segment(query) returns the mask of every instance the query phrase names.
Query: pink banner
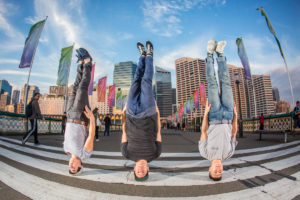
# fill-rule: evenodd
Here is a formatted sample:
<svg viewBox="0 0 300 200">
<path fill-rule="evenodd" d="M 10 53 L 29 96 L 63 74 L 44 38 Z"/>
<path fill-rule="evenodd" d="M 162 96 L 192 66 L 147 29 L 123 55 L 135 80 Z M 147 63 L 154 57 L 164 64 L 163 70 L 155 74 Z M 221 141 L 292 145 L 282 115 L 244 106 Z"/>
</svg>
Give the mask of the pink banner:
<svg viewBox="0 0 300 200">
<path fill-rule="evenodd" d="M 199 89 L 195 90 L 193 95 L 194 97 L 194 101 L 195 109 L 199 109 L 199 90 L 197 90 Z"/>
<path fill-rule="evenodd" d="M 112 85 L 110 86 L 109 87 L 108 102 L 108 106 L 111 107 L 115 106 L 115 85 Z"/>
<path fill-rule="evenodd" d="M 106 83 L 107 77 L 104 77 L 98 80 L 98 102 L 105 102 L 106 90 Z"/>
<path fill-rule="evenodd" d="M 92 95 L 93 89 L 94 75 L 95 67 L 95 63 L 94 63 L 91 70 L 91 77 L 88 89 L 88 95 Z"/>
<path fill-rule="evenodd" d="M 205 86 L 204 83 L 200 83 L 199 85 L 200 93 L 200 104 L 204 106 L 205 106 L 206 100 L 205 90 Z"/>
</svg>

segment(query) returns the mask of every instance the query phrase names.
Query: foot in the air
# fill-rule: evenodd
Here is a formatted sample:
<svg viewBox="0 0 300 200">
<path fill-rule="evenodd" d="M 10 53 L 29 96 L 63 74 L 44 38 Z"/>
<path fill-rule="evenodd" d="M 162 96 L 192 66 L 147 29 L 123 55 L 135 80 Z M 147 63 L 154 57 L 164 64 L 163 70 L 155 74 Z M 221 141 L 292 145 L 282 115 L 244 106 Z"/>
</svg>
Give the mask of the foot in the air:
<svg viewBox="0 0 300 200">
<path fill-rule="evenodd" d="M 153 56 L 153 46 L 151 42 L 149 41 L 147 41 L 146 44 L 146 55 L 149 56 Z"/>
<path fill-rule="evenodd" d="M 221 41 L 219 42 L 218 43 L 216 49 L 217 54 L 219 55 L 224 53 L 224 49 L 227 43 L 226 41 Z"/>
<path fill-rule="evenodd" d="M 216 41 L 215 40 L 212 40 L 208 41 L 207 47 L 207 51 L 209 54 L 213 54 L 216 49 L 217 45 Z"/>
<path fill-rule="evenodd" d="M 83 60 L 86 59 L 88 59 L 89 58 L 92 63 L 92 58 L 89 53 L 85 48 L 80 48 L 75 51 L 80 55 L 80 56 Z"/>
<path fill-rule="evenodd" d="M 139 52 L 141 56 L 146 56 L 146 52 L 144 46 L 141 42 L 137 42 L 137 47 Z"/>
</svg>

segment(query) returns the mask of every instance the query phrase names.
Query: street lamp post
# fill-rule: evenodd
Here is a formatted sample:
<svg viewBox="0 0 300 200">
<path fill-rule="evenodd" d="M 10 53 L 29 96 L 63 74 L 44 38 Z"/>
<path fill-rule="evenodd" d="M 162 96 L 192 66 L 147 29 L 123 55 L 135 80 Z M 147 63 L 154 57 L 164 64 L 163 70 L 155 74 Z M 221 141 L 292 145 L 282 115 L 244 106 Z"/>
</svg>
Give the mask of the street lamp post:
<svg viewBox="0 0 300 200">
<path fill-rule="evenodd" d="M 242 138 L 243 136 L 243 131 L 242 116 L 241 102 L 240 91 L 239 85 L 241 81 L 240 78 L 240 76 L 238 72 L 235 72 L 234 74 L 235 80 L 235 84 L 236 82 L 238 92 L 239 106 L 239 121 L 238 119 L 239 123 L 239 137 Z"/>
</svg>

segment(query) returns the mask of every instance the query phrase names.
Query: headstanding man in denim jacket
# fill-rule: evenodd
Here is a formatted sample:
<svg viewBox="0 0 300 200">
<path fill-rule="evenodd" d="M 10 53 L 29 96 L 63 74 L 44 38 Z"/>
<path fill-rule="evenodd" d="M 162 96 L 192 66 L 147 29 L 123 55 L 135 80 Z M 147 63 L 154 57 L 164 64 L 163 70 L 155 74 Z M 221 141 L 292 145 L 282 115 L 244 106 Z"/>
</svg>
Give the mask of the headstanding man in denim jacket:
<svg viewBox="0 0 300 200">
<path fill-rule="evenodd" d="M 95 119 L 92 112 L 89 108 L 88 95 L 88 87 L 90 82 L 91 74 L 92 63 L 92 59 L 89 53 L 83 48 L 76 49 L 79 65 L 78 63 L 77 74 L 70 97 L 67 107 L 67 122 L 65 131 L 64 144 L 64 151 L 70 156 L 69 165 L 69 174 L 76 174 L 81 171 L 82 165 L 82 160 L 86 159 L 90 157 L 93 149 L 93 143 L 95 132 Z"/>
<path fill-rule="evenodd" d="M 207 47 L 206 70 L 206 75 L 208 86 L 208 99 L 206 102 L 205 112 L 202 124 L 201 135 L 199 143 L 199 149 L 201 156 L 211 161 L 211 165 L 209 169 L 209 177 L 215 181 L 221 180 L 223 169 L 222 161 L 231 157 L 234 153 L 237 143 L 236 139 L 237 127 L 237 117 L 236 108 L 233 104 L 233 97 L 232 88 L 230 84 L 230 78 L 225 56 L 223 56 L 224 48 L 226 45 L 226 41 L 221 41 L 216 44 L 216 41 L 210 40 Z M 219 94 L 219 89 L 215 75 L 213 54 L 216 50 L 217 55 L 218 71 L 221 94 Z"/>
</svg>

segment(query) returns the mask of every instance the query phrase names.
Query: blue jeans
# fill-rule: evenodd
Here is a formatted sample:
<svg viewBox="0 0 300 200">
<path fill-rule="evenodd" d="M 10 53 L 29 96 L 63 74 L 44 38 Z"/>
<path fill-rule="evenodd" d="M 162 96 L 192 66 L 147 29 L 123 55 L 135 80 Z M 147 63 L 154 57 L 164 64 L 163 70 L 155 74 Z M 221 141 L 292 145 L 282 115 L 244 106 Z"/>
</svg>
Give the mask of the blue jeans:
<svg viewBox="0 0 300 200">
<path fill-rule="evenodd" d="M 135 72 L 134 79 L 129 92 L 127 104 L 127 108 L 126 113 L 128 113 L 137 117 L 142 117 L 154 115 L 156 111 L 155 106 L 155 101 L 152 87 L 153 71 L 153 60 L 152 56 L 148 56 L 144 57 L 142 55 L 139 59 L 138 65 Z"/>
<path fill-rule="evenodd" d="M 219 95 L 219 89 L 215 75 L 213 55 L 208 53 L 206 60 L 206 75 L 208 86 L 208 100 L 211 105 L 211 108 L 209 114 L 209 120 L 210 122 L 214 121 L 225 120 L 231 121 L 233 117 L 233 97 L 232 88 L 230 82 L 230 78 L 228 68 L 226 62 L 226 58 L 222 54 L 217 57 L 218 68 L 219 82 L 220 80 L 221 95 Z"/>
</svg>

